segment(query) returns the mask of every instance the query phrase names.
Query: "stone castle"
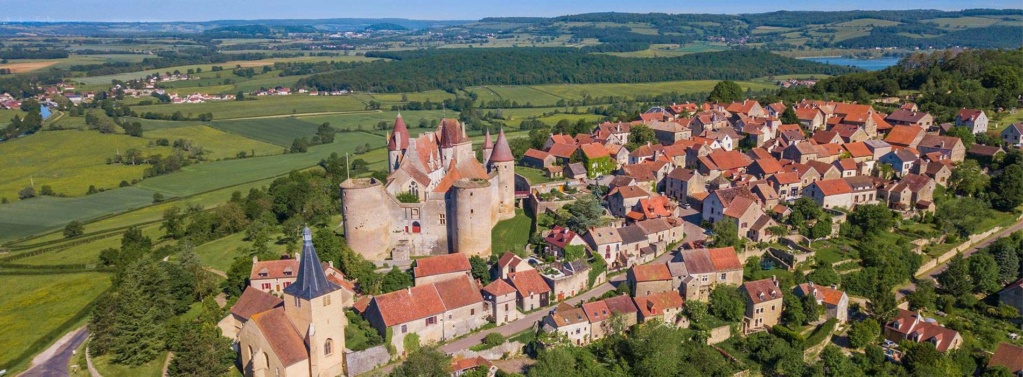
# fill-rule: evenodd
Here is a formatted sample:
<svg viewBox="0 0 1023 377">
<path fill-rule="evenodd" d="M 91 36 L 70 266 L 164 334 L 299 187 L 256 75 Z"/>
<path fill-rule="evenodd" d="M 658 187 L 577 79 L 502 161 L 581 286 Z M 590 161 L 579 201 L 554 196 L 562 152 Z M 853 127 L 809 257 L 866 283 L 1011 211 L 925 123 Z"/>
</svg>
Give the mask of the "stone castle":
<svg viewBox="0 0 1023 377">
<path fill-rule="evenodd" d="M 491 230 L 498 221 L 513 217 L 515 208 L 514 174 L 514 158 L 503 130 L 493 142 L 488 130 L 482 152 L 482 162 L 476 158 L 471 141 L 462 125 L 455 119 L 443 119 L 436 130 L 411 138 L 405 123 L 399 114 L 388 138 L 388 162 L 389 174 L 385 182 L 370 178 L 351 178 L 341 183 L 343 225 L 347 242 L 352 249 L 370 260 L 394 259 L 402 260 L 417 256 L 458 252 L 489 257 L 491 250 Z"/>
</svg>

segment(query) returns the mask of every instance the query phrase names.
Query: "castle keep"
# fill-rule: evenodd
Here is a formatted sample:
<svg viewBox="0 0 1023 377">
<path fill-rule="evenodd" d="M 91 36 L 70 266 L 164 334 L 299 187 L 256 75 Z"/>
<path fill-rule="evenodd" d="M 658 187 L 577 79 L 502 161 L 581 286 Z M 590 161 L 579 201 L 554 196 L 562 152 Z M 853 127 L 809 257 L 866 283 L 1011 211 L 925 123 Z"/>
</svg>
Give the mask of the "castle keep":
<svg viewBox="0 0 1023 377">
<path fill-rule="evenodd" d="M 482 151 L 482 162 L 477 159 L 465 130 L 456 119 L 443 119 L 436 130 L 411 138 L 405 123 L 399 114 L 388 138 L 388 177 L 384 182 L 371 178 L 349 178 L 341 184 L 342 210 L 346 240 L 351 248 L 370 260 L 381 260 L 390 256 L 394 259 L 407 259 L 414 256 L 460 252 L 470 255 L 488 256 L 491 252 L 491 229 L 497 222 L 514 216 L 514 159 L 503 130 L 493 142 L 488 131 Z"/>
</svg>

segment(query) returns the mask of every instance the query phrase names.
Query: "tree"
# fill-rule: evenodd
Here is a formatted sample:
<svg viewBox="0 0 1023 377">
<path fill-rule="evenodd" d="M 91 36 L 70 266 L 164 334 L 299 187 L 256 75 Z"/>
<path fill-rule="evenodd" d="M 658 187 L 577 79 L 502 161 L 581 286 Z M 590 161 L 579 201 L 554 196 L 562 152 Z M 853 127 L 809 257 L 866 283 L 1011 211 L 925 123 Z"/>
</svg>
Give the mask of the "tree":
<svg viewBox="0 0 1023 377">
<path fill-rule="evenodd" d="M 915 286 L 917 288 L 907 295 L 907 300 L 909 301 L 911 310 L 915 310 L 923 308 L 935 308 L 935 301 L 937 297 L 935 284 L 929 277 L 921 280 L 916 281 Z"/>
<path fill-rule="evenodd" d="M 323 144 L 330 144 L 334 142 L 336 130 L 331 127 L 329 123 L 322 123 L 318 128 L 317 132 L 317 136 L 319 136 L 320 142 Z"/>
<path fill-rule="evenodd" d="M 163 221 L 161 224 L 160 228 L 164 230 L 166 238 L 175 239 L 180 239 L 185 235 L 184 216 L 181 212 L 180 208 L 176 206 L 164 210 L 163 215 Z"/>
<path fill-rule="evenodd" d="M 197 320 L 182 326 L 183 331 L 177 335 L 176 345 L 173 349 L 175 354 L 167 370 L 168 376 L 185 376 L 214 377 L 224 375 L 233 364 L 235 355 L 231 347 L 231 340 L 222 336 L 215 319 L 220 316 L 221 312 L 213 298 L 208 298 L 202 302 L 202 312 Z"/>
<path fill-rule="evenodd" d="M 977 293 L 988 294 L 996 292 L 1002 288 L 999 267 L 995 259 L 991 255 L 985 254 L 978 254 L 968 258 L 969 272 L 970 276 L 973 282 L 973 291 Z"/>
<path fill-rule="evenodd" d="M 56 194 L 53 189 L 52 186 L 48 185 L 42 185 L 39 194 L 41 196 L 56 196 Z"/>
<path fill-rule="evenodd" d="M 567 245 L 564 249 L 564 261 L 569 262 L 579 260 L 581 260 L 586 257 L 586 252 L 584 247 L 580 245 Z"/>
<path fill-rule="evenodd" d="M 391 372 L 390 377 L 445 377 L 449 375 L 450 364 L 450 360 L 448 356 L 435 347 L 423 347 L 411 353 L 405 361 Z"/>
<path fill-rule="evenodd" d="M 984 192 L 990 181 L 989 176 L 984 173 L 976 160 L 968 159 L 956 164 L 952 171 L 948 181 L 949 188 L 959 195 L 974 196 Z"/>
<path fill-rule="evenodd" d="M 654 132 L 649 126 L 643 125 L 635 125 L 630 130 L 629 139 L 630 139 L 626 148 L 633 151 L 637 148 L 644 145 L 657 143 L 658 141 Z"/>
<path fill-rule="evenodd" d="M 76 220 L 73 220 L 66 225 L 64 229 L 63 234 L 65 238 L 74 238 L 80 236 L 84 233 L 84 227 L 81 223 Z"/>
<path fill-rule="evenodd" d="M 789 294 L 787 295 L 783 295 L 783 305 L 782 320 L 787 324 L 794 327 L 803 325 L 806 321 L 806 317 L 800 298 L 793 294 Z"/>
<path fill-rule="evenodd" d="M 737 250 L 741 250 L 744 244 L 743 239 L 739 237 L 737 227 L 735 223 L 729 219 L 723 219 L 715 223 L 712 225 L 713 235 L 713 239 L 712 243 L 714 247 L 733 247 Z"/>
<path fill-rule="evenodd" d="M 485 259 L 481 257 L 473 255 L 475 256 L 470 257 L 469 260 L 471 267 L 471 272 L 474 279 L 479 279 L 484 286 L 490 283 L 491 279 L 490 267 Z"/>
<path fill-rule="evenodd" d="M 395 266 L 383 277 L 380 288 L 384 293 L 391 292 L 407 288 L 413 286 L 413 278 L 409 273 L 399 269 Z"/>
<path fill-rule="evenodd" d="M 783 112 L 781 116 L 780 121 L 784 124 L 800 124 L 799 118 L 795 112 L 792 107 L 787 106 Z"/>
<path fill-rule="evenodd" d="M 741 320 L 745 312 L 746 301 L 740 296 L 739 291 L 733 286 L 720 284 L 715 286 L 709 297 L 710 307 L 711 313 L 724 320 L 731 322 L 737 322 Z"/>
<path fill-rule="evenodd" d="M 686 317 L 689 318 L 692 323 L 698 325 L 703 322 L 706 318 L 708 314 L 708 309 L 707 304 L 699 301 L 691 301 L 686 303 L 683 310 Z M 627 286 L 627 284 L 620 284 L 624 286 Z"/>
<path fill-rule="evenodd" d="M 31 186 L 27 186 L 18 192 L 19 199 L 23 200 L 36 197 L 36 193 L 35 189 Z"/>
<path fill-rule="evenodd" d="M 853 322 L 848 332 L 849 341 L 851 346 L 855 348 L 862 348 L 872 343 L 877 338 L 881 331 L 881 328 L 878 322 L 871 318 L 867 318 L 866 320 L 862 321 Z"/>
<path fill-rule="evenodd" d="M 987 251 L 995 260 L 999 268 L 999 282 L 1005 282 L 1014 281 L 1020 277 L 1020 268 L 1021 262 L 1017 242 L 1012 238 L 1001 238 L 997 240 L 989 247 Z"/>
<path fill-rule="evenodd" d="M 1003 211 L 1010 211 L 1023 204 L 1023 165 L 1019 164 L 1013 164 L 1005 168 L 1002 173 L 992 179 L 992 192 L 997 194 L 992 201 L 993 208 Z"/>
<path fill-rule="evenodd" d="M 303 138 L 297 138 L 293 140 L 293 142 L 289 152 L 294 153 L 303 153 L 307 152 L 309 147 L 308 142 Z"/>
<path fill-rule="evenodd" d="M 879 287 L 869 295 L 867 308 L 870 313 L 881 322 L 885 322 L 893 316 L 897 307 L 897 302 L 894 294 L 888 289 L 884 287 Z"/>
<path fill-rule="evenodd" d="M 807 279 L 817 284 L 827 286 L 836 285 L 840 283 L 841 277 L 830 263 L 822 262 L 818 262 L 815 266 L 813 271 L 807 275 Z"/>
<path fill-rule="evenodd" d="M 809 238 L 814 240 L 821 239 L 825 238 L 831 235 L 832 231 L 832 222 L 830 218 L 825 216 L 825 217 L 818 220 L 814 224 L 809 230 Z"/>
<path fill-rule="evenodd" d="M 574 230 L 581 233 L 586 231 L 592 227 L 597 227 L 604 224 L 603 216 L 605 211 L 595 196 L 587 195 L 564 207 L 568 215 L 565 220 L 565 225 Z"/>
<path fill-rule="evenodd" d="M 721 81 L 716 84 L 708 96 L 707 101 L 711 102 L 726 103 L 741 101 L 744 95 L 744 92 L 740 85 L 732 81 L 727 80 Z"/>
<path fill-rule="evenodd" d="M 947 269 L 936 277 L 942 289 L 950 293 L 958 299 L 970 294 L 973 288 L 973 285 L 967 260 L 961 254 L 957 254 L 950 259 L 947 265 Z"/>
<path fill-rule="evenodd" d="M 895 224 L 894 213 L 882 205 L 877 204 L 873 205 L 860 205 L 855 208 L 848 218 L 849 223 L 860 228 L 864 234 L 879 232 L 888 232 Z"/>
<path fill-rule="evenodd" d="M 973 130 L 968 127 L 953 127 L 946 132 L 946 136 L 955 137 L 959 138 L 964 145 L 965 149 L 969 150 L 971 146 L 975 144 L 976 140 L 976 136 L 973 134 Z"/>
<path fill-rule="evenodd" d="M 807 324 L 815 322 L 819 320 L 820 316 L 824 309 L 817 301 L 813 295 L 804 295 L 801 300 L 802 301 L 801 306 L 805 316 L 805 320 L 804 324 Z"/>
<path fill-rule="evenodd" d="M 165 349 L 164 322 L 173 312 L 167 272 L 149 260 L 142 258 L 133 262 L 123 269 L 124 274 L 117 282 L 116 292 L 117 310 L 113 315 L 113 341 L 109 349 L 113 354 L 112 358 L 116 363 L 133 366 L 137 366 L 152 360 Z"/>
</svg>

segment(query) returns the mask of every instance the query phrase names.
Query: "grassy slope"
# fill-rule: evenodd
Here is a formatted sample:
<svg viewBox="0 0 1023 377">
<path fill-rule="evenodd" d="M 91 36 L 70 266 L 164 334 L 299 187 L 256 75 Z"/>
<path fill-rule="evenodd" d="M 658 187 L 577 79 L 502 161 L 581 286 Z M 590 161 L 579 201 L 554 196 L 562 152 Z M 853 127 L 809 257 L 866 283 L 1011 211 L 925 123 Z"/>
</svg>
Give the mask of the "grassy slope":
<svg viewBox="0 0 1023 377">
<path fill-rule="evenodd" d="M 0 153 L 7 162 L 0 176 L 0 197 L 6 197 L 12 201 L 17 199 L 18 191 L 34 182 L 37 193 L 43 185 L 50 185 L 55 192 L 73 196 L 83 196 L 91 184 L 99 188 L 115 188 L 120 181 L 141 178 L 146 165 L 107 165 L 106 160 L 131 148 L 142 150 L 144 154 L 169 154 L 172 150 L 167 147 L 150 147 L 146 139 L 123 135 L 103 134 L 93 131 L 47 131 L 6 142 L 0 143 Z"/>
<path fill-rule="evenodd" d="M 6 336 L 0 337 L 0 367 L 11 364 L 15 357 L 26 351 L 32 343 L 43 337 L 69 319 L 111 285 L 107 274 L 95 273 L 43 275 L 3 275 L 5 292 L 0 297 L 0 328 Z"/>
<path fill-rule="evenodd" d="M 500 255 L 507 251 L 516 250 L 521 250 L 528 241 L 532 221 L 521 209 L 517 209 L 515 217 L 510 219 L 499 222 L 492 230 L 492 253 Z"/>
<path fill-rule="evenodd" d="M 270 118 L 268 119 L 228 120 L 211 122 L 213 127 L 220 130 L 284 147 L 290 147 L 295 138 L 304 137 L 310 138 L 316 134 L 318 124 L 294 118 Z"/>
<path fill-rule="evenodd" d="M 259 97 L 255 100 L 237 101 L 214 101 L 196 104 L 164 104 L 132 107 L 138 113 L 152 112 L 169 115 L 179 111 L 185 115 L 192 114 L 213 113 L 216 120 L 302 113 L 352 111 L 365 111 L 366 104 L 353 96 L 311 96 L 299 94 L 284 96 L 265 96 Z"/>
<path fill-rule="evenodd" d="M 146 205 L 152 202 L 153 191 L 135 187 L 127 187 L 78 198 L 58 198 L 46 197 L 12 203 L 0 206 L 0 243 L 60 228 L 72 220 L 84 220 L 121 212 Z"/>
<path fill-rule="evenodd" d="M 201 146 L 204 150 L 207 158 L 211 160 L 227 158 L 233 158 L 240 152 L 262 156 L 282 153 L 283 149 L 279 146 L 226 132 L 204 125 L 187 126 L 144 132 L 144 137 L 150 139 L 166 138 L 170 140 L 183 139 L 190 140 L 194 146 Z"/>
</svg>

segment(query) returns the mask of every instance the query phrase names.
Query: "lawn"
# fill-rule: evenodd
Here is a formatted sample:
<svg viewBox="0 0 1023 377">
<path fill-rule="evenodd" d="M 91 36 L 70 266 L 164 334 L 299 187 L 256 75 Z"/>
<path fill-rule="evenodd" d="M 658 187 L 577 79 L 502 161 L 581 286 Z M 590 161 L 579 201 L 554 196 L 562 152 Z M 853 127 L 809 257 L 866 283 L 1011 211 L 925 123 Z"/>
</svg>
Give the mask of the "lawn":
<svg viewBox="0 0 1023 377">
<path fill-rule="evenodd" d="M 251 97 L 256 100 L 234 101 L 214 101 L 196 104 L 164 104 L 132 107 L 138 113 L 150 112 L 169 115 L 180 111 L 183 115 L 194 114 L 213 113 L 215 120 L 272 116 L 285 116 L 293 114 L 333 112 L 362 111 L 366 110 L 366 104 L 353 96 L 312 96 L 297 94 L 285 96 L 273 96 Z"/>
<path fill-rule="evenodd" d="M 144 155 L 171 153 L 171 148 L 149 146 L 149 140 L 124 135 L 104 134 L 94 131 L 46 131 L 14 140 L 0 143 L 0 155 L 8 162 L 0 172 L 0 196 L 16 202 L 19 190 L 34 184 L 37 194 L 43 185 L 49 185 L 56 193 L 71 196 L 84 196 L 91 184 L 99 188 L 116 188 L 121 181 L 141 178 L 146 165 L 135 165 L 107 164 L 107 159 L 132 148 L 141 150 Z"/>
<path fill-rule="evenodd" d="M 251 156 L 262 156 L 280 154 L 285 150 L 279 145 L 275 145 L 226 132 L 204 125 L 193 125 L 184 127 L 168 128 L 145 132 L 144 137 L 151 139 L 164 138 L 170 140 L 185 139 L 191 141 L 193 146 L 202 147 L 208 159 L 213 160 L 227 158 L 235 158 L 239 152 L 244 152 Z M 258 122 L 267 120 L 255 120 Z"/>
<path fill-rule="evenodd" d="M 492 253 L 499 255 L 507 251 L 522 250 L 528 241 L 532 223 L 532 219 L 527 216 L 522 209 L 516 209 L 515 217 L 499 222 L 492 230 Z"/>
<path fill-rule="evenodd" d="M 0 369 L 10 368 L 28 361 L 33 354 L 45 348 L 48 344 L 35 344 L 36 342 L 49 343 L 70 329 L 75 324 L 70 324 L 64 329 L 65 322 L 72 321 L 78 322 L 76 315 L 111 285 L 107 274 L 97 273 L 78 273 L 73 274 L 39 275 L 3 275 L 5 293 L 0 296 L 0 328 L 6 336 L 0 337 Z M 64 331 L 59 334 L 50 334 L 57 331 Z"/>
<path fill-rule="evenodd" d="M 310 138 L 315 135 L 319 124 L 294 118 L 286 117 L 279 118 L 235 120 L 213 121 L 211 127 L 223 131 L 283 147 L 290 147 L 295 138 L 305 137 Z"/>
<path fill-rule="evenodd" d="M 239 252 L 239 248 L 248 248 L 252 246 L 252 243 L 244 240 L 244 233 L 236 233 L 195 247 L 194 251 L 205 265 L 220 271 L 228 271 L 235 258 L 243 253 Z M 277 254 L 281 254 L 285 253 L 285 245 L 278 245 L 270 242 L 269 246 L 272 253 Z"/>
<path fill-rule="evenodd" d="M 141 182 L 138 186 L 174 196 L 188 196 L 225 187 L 282 175 L 296 169 L 309 168 L 334 153 L 342 155 L 347 152 L 353 152 L 356 146 L 369 143 L 374 149 L 383 146 L 383 138 L 365 133 L 355 132 L 339 134 L 333 144 L 314 146 L 306 153 L 296 153 L 283 155 L 209 162 L 186 167 L 179 172 L 148 179 Z"/>
<path fill-rule="evenodd" d="M 554 179 L 548 178 L 544 172 L 538 169 L 516 165 L 515 168 L 515 173 L 519 175 L 528 180 L 531 185 L 547 183 L 556 181 Z"/>
<path fill-rule="evenodd" d="M 161 375 L 163 365 L 166 359 L 166 353 L 161 353 L 155 359 L 138 367 L 130 367 L 112 363 L 110 356 L 106 355 L 92 358 L 93 363 L 98 372 L 105 377 L 157 377 Z"/>
<path fill-rule="evenodd" d="M 82 221 L 102 216 L 121 212 L 147 205 L 152 202 L 153 191 L 135 187 L 128 187 L 77 198 L 64 198 L 44 197 L 16 202 L 0 206 L 0 242 L 4 242 L 62 228 L 72 220 Z"/>
</svg>

